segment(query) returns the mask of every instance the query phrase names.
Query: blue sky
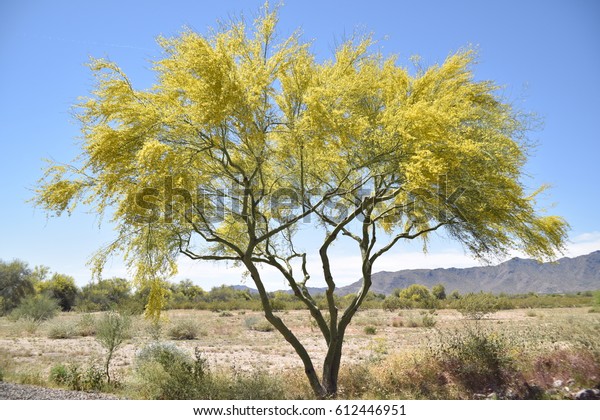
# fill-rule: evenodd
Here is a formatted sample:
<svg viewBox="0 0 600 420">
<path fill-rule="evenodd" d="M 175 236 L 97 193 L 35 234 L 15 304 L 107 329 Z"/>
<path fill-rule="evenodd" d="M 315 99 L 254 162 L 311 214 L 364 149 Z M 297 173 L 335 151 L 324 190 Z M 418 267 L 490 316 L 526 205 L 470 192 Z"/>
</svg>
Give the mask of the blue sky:
<svg viewBox="0 0 600 420">
<path fill-rule="evenodd" d="M 475 77 L 492 80 L 504 87 L 504 96 L 522 109 L 536 113 L 545 120 L 543 129 L 530 134 L 539 145 L 527 166 L 526 184 L 534 187 L 546 182 L 554 186 L 541 202 L 552 213 L 565 217 L 572 226 L 568 255 L 574 256 L 600 249 L 599 193 L 600 111 L 600 3 L 594 1 L 378 1 L 289 1 L 280 9 L 280 32 L 285 35 L 300 27 L 306 40 L 313 40 L 313 50 L 321 59 L 329 57 L 337 42 L 355 31 L 372 32 L 386 53 L 396 53 L 404 65 L 412 55 L 420 55 L 426 65 L 436 63 L 463 46 L 477 46 L 480 54 Z M 154 40 L 158 35 L 175 36 L 186 26 L 203 33 L 218 20 L 242 13 L 251 19 L 263 1 L 37 1 L 1 0 L 0 9 L 0 183 L 2 194 L 0 210 L 0 260 L 17 258 L 74 276 L 80 285 L 91 280 L 85 263 L 94 250 L 112 238 L 111 225 L 100 226 L 97 216 L 80 211 L 69 217 L 47 219 L 44 213 L 25 203 L 42 171 L 44 157 L 67 162 L 77 154 L 78 127 L 69 113 L 79 96 L 87 95 L 94 83 L 85 64 L 90 56 L 111 58 L 121 66 L 139 89 L 149 87 L 153 80 L 150 61 L 161 54 Z M 414 245 L 399 247 L 375 269 L 397 270 L 402 268 L 464 266 L 475 264 L 458 246 L 440 237 L 434 241 L 427 257 Z M 239 272 L 216 265 L 183 262 L 180 276 L 193 278 L 206 288 L 219 284 L 239 282 Z M 342 245 L 338 249 L 338 278 L 342 284 L 359 279 L 355 255 Z M 125 275 L 122 261 L 115 260 L 107 268 L 107 274 Z M 267 275 L 270 288 L 281 287 L 281 281 Z"/>
</svg>

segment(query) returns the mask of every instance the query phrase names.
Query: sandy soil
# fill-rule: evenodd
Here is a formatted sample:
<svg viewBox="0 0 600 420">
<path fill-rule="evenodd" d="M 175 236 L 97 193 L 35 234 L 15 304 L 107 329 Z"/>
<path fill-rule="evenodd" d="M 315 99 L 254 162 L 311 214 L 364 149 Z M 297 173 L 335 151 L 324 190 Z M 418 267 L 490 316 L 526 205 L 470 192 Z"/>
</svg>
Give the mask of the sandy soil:
<svg viewBox="0 0 600 420">
<path fill-rule="evenodd" d="M 276 332 L 259 332 L 247 328 L 247 319 L 252 317 L 261 319 L 262 315 L 256 312 L 232 311 L 228 317 L 216 312 L 179 310 L 167 312 L 168 322 L 163 329 L 162 341 L 170 341 L 192 354 L 197 346 L 214 368 L 249 370 L 259 368 L 274 371 L 282 369 L 300 367 L 301 363 L 290 345 Z M 84 365 L 101 361 L 105 352 L 94 337 L 77 337 L 65 339 L 50 339 L 47 334 L 59 323 L 76 324 L 82 314 L 68 313 L 60 316 L 39 326 L 36 330 L 27 332 L 22 325 L 0 317 L 0 363 L 10 369 L 46 378 L 51 367 L 58 363 L 78 363 Z M 424 312 L 417 310 L 406 310 L 392 313 L 380 310 L 365 310 L 358 313 L 346 335 L 344 358 L 346 363 L 361 361 L 383 354 L 388 354 L 417 347 L 424 347 L 438 332 L 464 326 L 472 321 L 466 321 L 454 310 L 443 310 L 434 315 L 437 322 L 435 329 L 406 327 L 408 321 L 423 316 Z M 586 308 L 567 309 L 544 309 L 500 311 L 482 323 L 495 328 L 508 328 L 512 331 L 538 330 L 544 325 L 599 314 L 588 314 Z M 322 336 L 304 311 L 290 311 L 279 314 L 302 341 L 318 366 L 322 360 L 326 350 Z M 134 320 L 132 337 L 117 352 L 113 360 L 115 372 L 126 371 L 134 365 L 136 352 L 152 341 L 148 323 L 140 317 Z M 196 340 L 174 341 L 169 339 L 167 333 L 170 327 L 184 319 L 194 321 L 199 327 L 200 334 Z M 367 326 L 376 327 L 376 334 L 370 335 L 364 331 Z"/>
</svg>

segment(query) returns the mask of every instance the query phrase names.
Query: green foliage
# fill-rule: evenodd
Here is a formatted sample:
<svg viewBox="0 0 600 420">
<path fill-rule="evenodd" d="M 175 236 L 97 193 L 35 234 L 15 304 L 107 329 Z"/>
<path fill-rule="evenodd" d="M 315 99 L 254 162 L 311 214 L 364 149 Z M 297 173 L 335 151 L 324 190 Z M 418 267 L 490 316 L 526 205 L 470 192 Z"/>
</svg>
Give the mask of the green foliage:
<svg viewBox="0 0 600 420">
<path fill-rule="evenodd" d="M 70 311 L 74 306 L 79 293 L 79 289 L 76 285 L 73 277 L 62 274 L 55 273 L 51 278 L 38 284 L 38 289 L 42 292 L 55 299 L 59 304 L 63 311 Z"/>
<path fill-rule="evenodd" d="M 102 279 L 84 286 L 81 291 L 81 295 L 77 305 L 78 309 L 86 312 L 114 310 L 124 307 L 130 302 L 132 296 L 131 283 L 125 279 L 119 278 L 112 278 L 110 279 Z"/>
<path fill-rule="evenodd" d="M 507 339 L 502 335 L 496 332 L 488 331 L 478 328 L 470 328 L 464 331 L 453 331 L 441 335 L 437 346 L 432 349 L 434 357 L 443 369 L 456 381 L 469 391 L 479 393 L 493 391 L 503 391 L 510 383 L 515 374 L 515 361 L 511 356 L 512 349 Z"/>
<path fill-rule="evenodd" d="M 600 290 L 598 290 L 593 293 L 593 304 L 596 306 L 600 307 Z"/>
<path fill-rule="evenodd" d="M 8 263 L 0 260 L 0 315 L 6 315 L 20 304 L 25 297 L 31 295 L 35 292 L 34 285 L 32 278 L 32 273 L 25 262 L 18 260 L 14 260 Z"/>
<path fill-rule="evenodd" d="M 235 371 L 231 374 L 216 374 L 212 372 L 207 362 L 196 347 L 193 358 L 173 344 L 159 343 L 153 343 L 141 349 L 136 355 L 135 370 L 137 379 L 136 390 L 139 397 L 150 399 L 168 399 L 179 400 L 204 399 L 252 400 L 273 399 L 281 399 L 285 393 L 282 379 L 274 375 L 261 371 L 244 372 Z"/>
<path fill-rule="evenodd" d="M 168 333 L 169 337 L 175 340 L 195 340 L 198 336 L 199 330 L 198 325 L 194 322 L 190 320 L 180 320 L 176 322 L 169 328 Z"/>
<path fill-rule="evenodd" d="M 136 357 L 136 373 L 140 382 L 140 391 L 144 397 L 154 399 L 209 399 L 213 397 L 213 386 L 207 363 L 198 350 L 195 350 L 195 358 L 193 359 L 174 345 L 161 343 L 154 343 L 140 350 Z"/>
<path fill-rule="evenodd" d="M 425 286 L 418 284 L 414 284 L 404 289 L 399 291 L 398 295 L 401 299 L 405 299 L 410 300 L 417 302 L 425 301 L 431 298 L 430 290 Z"/>
<path fill-rule="evenodd" d="M 449 298 L 449 299 L 453 300 L 457 300 L 461 298 L 461 296 L 458 290 L 454 290 L 450 293 Z"/>
<path fill-rule="evenodd" d="M 315 228 L 324 228 L 326 239 L 320 252 L 323 258 L 337 238 L 345 235 L 359 242 L 366 282 L 373 262 L 403 239 L 417 239 L 426 244 L 430 233 L 441 228 L 477 257 L 502 254 L 514 248 L 536 258 L 553 257 L 566 241 L 568 224 L 558 216 L 541 216 L 536 210 L 535 194 L 526 192 L 521 181 L 527 155 L 523 140 L 530 121 L 505 101 L 493 82 L 481 80 L 472 73 L 476 57 L 474 50 L 460 50 L 440 64 L 414 72 L 397 64 L 396 57 L 375 52 L 374 41 L 367 37 L 342 43 L 329 61 L 317 58 L 296 32 L 287 39 L 276 39 L 278 16 L 267 5 L 251 26 L 238 21 L 205 35 L 188 30 L 176 37 L 158 39 L 164 53 L 152 65 L 157 81 L 153 88 L 139 91 L 117 64 L 101 58 L 89 63 L 97 82 L 91 96 L 80 102 L 78 119 L 82 126 L 81 151 L 73 164 L 50 164 L 36 191 L 35 203 L 53 214 L 71 213 L 78 204 L 87 204 L 97 215 L 112 214 L 117 239 L 97 252 L 92 265 L 97 276 L 111 255 L 122 254 L 135 274 L 134 283 L 141 288 L 150 284 L 146 314 L 159 317 L 169 291 L 163 281 L 177 273 L 177 256 L 182 253 L 196 260 L 225 260 L 244 265 L 263 291 L 258 264 L 274 265 L 299 294 L 300 281 L 293 276 L 290 261 L 298 257 L 293 248 L 298 224 L 314 214 Z M 272 206 L 274 192 L 289 191 L 300 199 L 304 213 L 288 218 Z M 340 341 L 335 327 L 323 338 L 332 345 L 342 344 L 343 330 L 360 305 L 379 305 L 361 294 L 340 320 Z M 342 225 L 327 214 L 341 203 L 357 203 Z M 416 291 L 399 297 L 432 308 L 436 301 Z M 224 220 L 212 222 L 222 203 L 223 187 L 233 185 L 237 192 L 229 191 Z M 150 188 L 156 192 L 149 202 L 138 202 L 140 190 Z M 322 323 L 313 299 L 304 295 L 304 302 Z M 321 392 L 313 369 L 306 369 L 317 395 Z M 393 238 L 387 245 L 374 246 L 384 232 Z M 289 342 L 297 341 L 291 330 L 281 329 Z M 309 359 L 300 345 L 293 346 L 304 360 Z M 441 190 L 452 193 L 457 202 L 447 200 Z M 184 193 L 173 203 L 173 189 Z M 327 263 L 323 264 L 325 278 L 331 281 Z M 367 185 L 371 189 L 368 200 L 362 194 Z"/>
<path fill-rule="evenodd" d="M 377 332 L 377 328 L 373 326 L 366 326 L 364 329 L 365 334 L 370 335 L 375 335 Z"/>
<path fill-rule="evenodd" d="M 497 312 L 500 308 L 500 303 L 497 297 L 489 293 L 469 293 L 460 298 L 454 305 L 454 308 L 458 310 L 464 317 L 475 320 L 479 320 L 490 314 Z"/>
<path fill-rule="evenodd" d="M 190 279 L 186 279 L 169 286 L 171 292 L 168 298 L 167 305 L 170 308 L 185 309 L 189 309 L 193 308 L 201 302 L 206 301 L 206 292 L 201 287 L 196 285 Z"/>
<path fill-rule="evenodd" d="M 392 295 L 390 295 L 386 297 L 382 303 L 382 308 L 391 312 L 393 312 L 401 308 L 401 301 L 399 297 Z"/>
<path fill-rule="evenodd" d="M 236 371 L 231 378 L 225 377 L 219 378 L 218 386 L 220 390 L 219 399 L 244 400 L 279 400 L 285 398 L 285 380 L 282 378 L 265 371 L 258 370 L 254 370 L 250 372 Z"/>
<path fill-rule="evenodd" d="M 20 302 L 19 306 L 12 311 L 10 315 L 12 319 L 21 319 L 25 318 L 33 320 L 35 322 L 41 322 L 53 318 L 58 313 L 60 309 L 57 301 L 54 299 L 44 295 L 34 295 L 27 297 Z"/>
<path fill-rule="evenodd" d="M 445 286 L 442 284 L 438 284 L 434 286 L 433 286 L 431 290 L 431 294 L 438 300 L 445 300 L 447 296 L 446 295 Z"/>
<path fill-rule="evenodd" d="M 104 373 L 101 369 L 93 365 L 86 368 L 82 368 L 79 366 L 74 364 L 68 365 L 59 364 L 52 367 L 49 375 L 50 381 L 60 386 L 64 386 L 71 390 L 82 391 L 101 391 L 105 389 Z"/>
<path fill-rule="evenodd" d="M 403 320 L 403 325 L 407 327 L 414 328 L 432 328 L 436 325 L 437 321 L 434 314 L 432 314 L 425 312 L 421 312 L 418 316 L 412 315 L 408 316 L 406 320 Z"/>
<path fill-rule="evenodd" d="M 109 368 L 111 360 L 115 352 L 123 343 L 128 336 L 131 320 L 128 316 L 114 312 L 108 312 L 97 322 L 96 329 L 96 339 L 107 352 L 104 369 L 108 384 L 111 380 Z"/>
</svg>

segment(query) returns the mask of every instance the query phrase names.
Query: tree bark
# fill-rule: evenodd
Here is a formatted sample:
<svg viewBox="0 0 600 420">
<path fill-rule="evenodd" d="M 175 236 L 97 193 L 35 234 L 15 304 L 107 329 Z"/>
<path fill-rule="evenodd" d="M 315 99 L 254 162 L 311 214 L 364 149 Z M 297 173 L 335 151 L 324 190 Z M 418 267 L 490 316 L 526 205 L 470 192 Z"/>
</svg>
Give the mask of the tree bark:
<svg viewBox="0 0 600 420">
<path fill-rule="evenodd" d="M 307 378 L 316 397 L 321 399 L 327 397 L 327 393 L 325 389 L 322 385 L 315 370 L 310 356 L 305 348 L 298 339 L 279 317 L 274 314 L 266 291 L 257 268 L 249 256 L 243 259 L 244 264 L 249 271 L 252 278 L 259 293 L 265 317 L 278 331 L 288 343 L 290 343 L 302 361 L 304 366 L 304 371 Z"/>
</svg>

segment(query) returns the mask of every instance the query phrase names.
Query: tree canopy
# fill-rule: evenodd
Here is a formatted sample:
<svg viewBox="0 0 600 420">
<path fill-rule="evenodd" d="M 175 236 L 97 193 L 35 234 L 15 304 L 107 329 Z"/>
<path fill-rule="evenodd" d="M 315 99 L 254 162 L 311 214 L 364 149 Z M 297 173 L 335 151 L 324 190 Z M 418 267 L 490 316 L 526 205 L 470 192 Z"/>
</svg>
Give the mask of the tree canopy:
<svg viewBox="0 0 600 420">
<path fill-rule="evenodd" d="M 403 240 L 421 239 L 426 246 L 429 233 L 441 229 L 478 258 L 502 255 L 516 249 L 536 258 L 553 258 L 565 240 L 567 225 L 561 217 L 540 215 L 521 178 L 527 153 L 527 118 L 504 101 L 493 81 L 477 81 L 473 73 L 475 53 L 467 49 L 453 53 L 441 64 L 413 70 L 397 65 L 397 57 L 380 54 L 369 36 L 342 43 L 330 60 L 319 62 L 297 32 L 284 39 L 276 33 L 277 13 L 266 7 L 252 25 L 237 21 L 206 36 L 187 29 L 174 38 L 158 38 L 165 54 L 154 62 L 155 86 L 138 90 L 116 63 L 98 58 L 89 63 L 98 83 L 91 96 L 80 103 L 78 113 L 83 137 L 79 161 L 69 164 L 51 163 L 38 188 L 35 202 L 53 214 L 71 213 L 77 204 L 85 203 L 99 214 L 111 213 L 117 232 L 114 242 L 98 251 L 93 264 L 98 274 L 109 256 L 120 252 L 135 273 L 137 283 L 151 285 L 147 313 L 157 317 L 165 296 L 163 280 L 175 274 L 180 254 L 196 260 L 229 261 L 245 266 L 259 292 L 266 317 L 294 348 L 302 360 L 311 385 L 319 397 L 335 393 L 345 329 L 369 292 L 372 268 L 378 258 Z M 276 268 L 316 321 L 329 348 L 320 379 L 316 374 L 310 357 L 293 332 L 275 315 L 261 277 L 261 264 Z M 363 287 L 340 316 L 334 300 L 335 283 L 329 260 L 329 248 L 343 235 L 355 241 L 362 260 Z M 327 288 L 327 318 L 308 292 L 307 250 L 296 249 L 295 233 L 309 219 L 324 237 L 318 251 Z"/>
</svg>

